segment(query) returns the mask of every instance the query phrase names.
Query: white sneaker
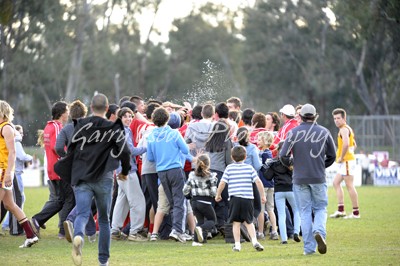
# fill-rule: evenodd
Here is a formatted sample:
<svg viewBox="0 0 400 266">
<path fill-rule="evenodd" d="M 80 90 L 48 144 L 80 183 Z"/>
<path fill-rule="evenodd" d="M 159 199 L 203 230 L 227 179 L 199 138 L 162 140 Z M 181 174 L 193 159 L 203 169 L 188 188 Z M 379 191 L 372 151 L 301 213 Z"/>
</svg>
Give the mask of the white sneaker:
<svg viewBox="0 0 400 266">
<path fill-rule="evenodd" d="M 203 246 L 203 244 L 198 242 L 193 241 L 192 244 L 192 246 Z"/>
<path fill-rule="evenodd" d="M 344 217 L 344 219 L 360 219 L 360 215 L 355 215 L 352 213 L 349 215 Z"/>
<path fill-rule="evenodd" d="M 157 233 L 152 233 L 150 237 L 150 241 L 157 241 L 159 236 Z"/>
<path fill-rule="evenodd" d="M 263 251 L 264 249 L 264 247 L 258 242 L 254 245 L 252 246 L 258 251 Z"/>
<path fill-rule="evenodd" d="M 200 243 L 203 243 L 204 241 L 203 232 L 201 227 L 200 226 L 196 226 L 195 229 L 195 233 L 197 236 L 197 238 Z"/>
<path fill-rule="evenodd" d="M 240 252 L 241 248 L 240 245 L 238 248 L 235 244 L 234 246 L 233 244 L 232 251 L 236 252 Z"/>
<path fill-rule="evenodd" d="M 339 218 L 347 216 L 345 215 L 347 214 L 343 211 L 344 212 L 336 211 L 334 213 L 330 215 L 330 218 Z"/>
<path fill-rule="evenodd" d="M 23 244 L 18 247 L 21 248 L 28 248 L 37 243 L 38 243 L 38 239 L 39 240 L 37 236 L 32 237 L 34 238 L 27 238 Z"/>
<path fill-rule="evenodd" d="M 193 236 L 189 234 L 185 233 L 183 233 L 182 236 L 186 241 L 192 241 L 193 240 Z"/>
<path fill-rule="evenodd" d="M 72 257 L 73 261 L 75 265 L 81 265 L 82 263 L 82 253 L 83 239 L 81 236 L 77 235 L 78 236 L 75 236 L 73 240 Z"/>
<path fill-rule="evenodd" d="M 181 233 L 179 233 L 174 230 L 173 229 L 169 235 L 169 238 L 172 239 L 173 239 L 182 243 L 184 243 L 187 241 L 185 240 L 187 239 L 183 238 L 183 234 Z"/>
</svg>

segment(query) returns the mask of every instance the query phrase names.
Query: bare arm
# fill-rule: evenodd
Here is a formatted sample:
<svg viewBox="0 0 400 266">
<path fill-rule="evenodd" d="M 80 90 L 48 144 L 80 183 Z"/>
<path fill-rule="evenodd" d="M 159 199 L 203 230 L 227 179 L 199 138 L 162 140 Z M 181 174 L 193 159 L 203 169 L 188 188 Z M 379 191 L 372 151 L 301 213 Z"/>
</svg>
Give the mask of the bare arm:
<svg viewBox="0 0 400 266">
<path fill-rule="evenodd" d="M 12 185 L 12 181 L 14 173 L 16 154 L 14 138 L 14 129 L 10 126 L 5 126 L 3 127 L 3 131 L 2 133 L 5 140 L 7 151 L 8 149 L 8 164 L 7 168 L 5 172 L 5 177 L 4 182 L 6 187 L 10 187 Z"/>
<path fill-rule="evenodd" d="M 260 179 L 261 178 L 257 178 L 255 184 L 256 182 L 256 185 L 259 191 L 261 199 L 261 203 L 264 204 L 266 203 L 266 198 L 265 194 L 264 187 Z"/>
<path fill-rule="evenodd" d="M 225 182 L 221 180 L 219 185 L 217 189 L 217 192 L 215 197 L 215 201 L 218 202 L 222 200 L 221 194 L 224 189 L 226 184 Z"/>
<path fill-rule="evenodd" d="M 137 112 L 136 111 L 135 116 L 138 120 L 148 123 L 146 124 L 150 124 L 152 123 L 148 121 L 141 113 Z"/>
<path fill-rule="evenodd" d="M 347 152 L 349 148 L 349 133 L 350 133 L 348 128 L 346 127 L 342 127 L 339 132 L 340 136 L 341 136 L 343 145 L 342 146 L 342 151 L 339 158 L 337 158 L 338 163 L 342 162 L 344 157 Z"/>
</svg>

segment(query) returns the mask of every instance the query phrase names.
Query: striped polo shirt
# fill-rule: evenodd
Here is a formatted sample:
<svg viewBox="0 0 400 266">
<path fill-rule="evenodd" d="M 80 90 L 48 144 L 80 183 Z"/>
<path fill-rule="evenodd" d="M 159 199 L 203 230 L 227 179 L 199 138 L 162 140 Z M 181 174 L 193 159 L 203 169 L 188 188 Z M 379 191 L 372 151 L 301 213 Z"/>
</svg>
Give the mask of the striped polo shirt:
<svg viewBox="0 0 400 266">
<path fill-rule="evenodd" d="M 225 170 L 221 180 L 226 183 L 227 183 L 229 196 L 230 197 L 234 196 L 249 199 L 254 199 L 253 191 L 253 187 L 252 183 L 253 183 L 259 178 L 257 173 L 251 165 L 243 163 L 233 163 L 228 165 Z"/>
</svg>

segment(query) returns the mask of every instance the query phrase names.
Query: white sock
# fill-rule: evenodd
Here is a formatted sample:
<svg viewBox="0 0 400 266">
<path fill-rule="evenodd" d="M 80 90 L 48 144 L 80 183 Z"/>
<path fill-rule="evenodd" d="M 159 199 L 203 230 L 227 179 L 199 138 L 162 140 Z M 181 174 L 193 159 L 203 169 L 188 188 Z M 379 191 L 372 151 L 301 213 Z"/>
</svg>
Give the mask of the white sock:
<svg viewBox="0 0 400 266">
<path fill-rule="evenodd" d="M 252 238 L 252 244 L 254 245 L 258 242 L 256 237 Z"/>
<path fill-rule="evenodd" d="M 241 246 L 240 242 L 235 242 L 235 247 L 240 249 L 241 247 Z"/>
</svg>

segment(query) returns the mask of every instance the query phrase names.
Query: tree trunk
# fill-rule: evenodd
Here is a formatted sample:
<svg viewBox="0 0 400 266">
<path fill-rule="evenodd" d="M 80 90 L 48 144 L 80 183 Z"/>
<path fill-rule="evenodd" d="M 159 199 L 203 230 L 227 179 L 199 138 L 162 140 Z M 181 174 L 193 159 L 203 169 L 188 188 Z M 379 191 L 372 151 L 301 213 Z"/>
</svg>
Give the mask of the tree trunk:
<svg viewBox="0 0 400 266">
<path fill-rule="evenodd" d="M 65 101 L 71 101 L 77 96 L 81 74 L 82 63 L 83 57 L 83 49 L 85 34 L 85 29 L 88 22 L 90 6 L 86 1 L 84 1 L 82 11 L 78 6 L 78 22 L 76 30 L 75 46 L 73 50 L 70 66 L 65 97 Z"/>
<path fill-rule="evenodd" d="M 2 68 L 2 77 L 1 75 L 2 83 L 2 99 L 7 100 L 8 94 L 7 72 L 8 62 L 8 51 L 7 46 L 5 40 L 6 40 L 4 32 L 4 25 L 0 25 L 0 28 L 1 48 L 3 63 L 2 67 L 0 64 L 0 68 Z"/>
</svg>

